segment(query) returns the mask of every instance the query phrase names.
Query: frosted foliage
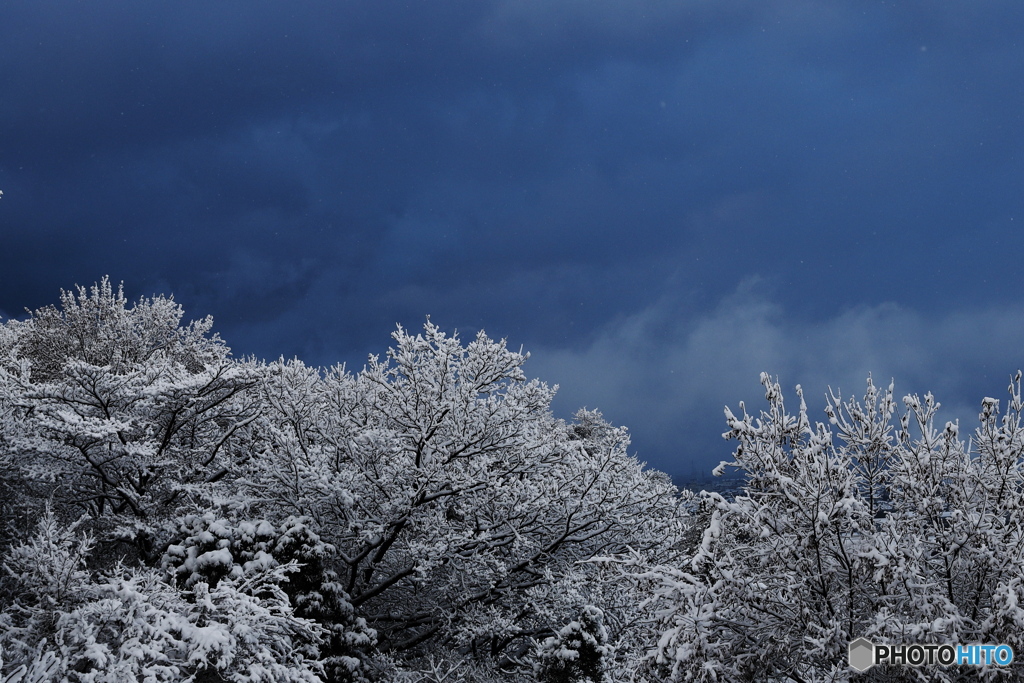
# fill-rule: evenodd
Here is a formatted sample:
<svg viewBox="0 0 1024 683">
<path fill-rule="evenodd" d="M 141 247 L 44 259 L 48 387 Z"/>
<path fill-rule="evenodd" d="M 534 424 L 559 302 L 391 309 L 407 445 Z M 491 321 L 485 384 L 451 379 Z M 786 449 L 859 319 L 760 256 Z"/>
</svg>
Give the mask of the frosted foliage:
<svg viewBox="0 0 1024 683">
<path fill-rule="evenodd" d="M 877 643 L 1007 643 L 1022 651 L 1024 538 L 1020 515 L 1024 498 L 1024 433 L 1021 423 L 1020 373 L 1010 383 L 1007 411 L 1000 416 L 998 400 L 984 399 L 979 425 L 968 444 L 960 439 L 959 423 L 934 424 L 939 405 L 931 394 L 904 398 L 901 412 L 891 386 L 882 391 L 869 380 L 863 401 L 828 395 L 825 423 L 811 423 L 799 388 L 797 413 L 788 412 L 778 382 L 762 375 L 769 408 L 754 418 L 741 405 L 738 415 L 727 409 L 728 438 L 739 442 L 731 465 L 746 473 L 746 493 L 731 501 L 710 493 L 701 500 L 708 522 L 690 560 L 673 566 L 649 566 L 636 577 L 653 583 L 648 609 L 661 623 L 661 633 L 648 664 L 664 679 L 694 681 L 743 680 L 847 681 L 845 657 L 848 642 L 862 635 Z M 957 668 L 931 667 L 925 676 L 932 681 L 960 680 Z M 982 680 L 1019 677 L 1019 671 L 989 668 L 976 674 Z"/>
<path fill-rule="evenodd" d="M 20 601 L 3 613 L 0 631 L 0 647 L 7 658 L 0 673 L 14 681 L 40 679 L 90 683 L 112 683 L 130 680 L 163 681 L 193 680 L 203 672 L 217 672 L 219 679 L 238 683 L 319 681 L 318 646 L 324 634 L 314 622 L 295 616 L 280 584 L 287 580 L 287 574 L 298 569 L 293 565 L 264 569 L 239 580 L 223 580 L 213 587 L 197 582 L 190 591 L 181 591 L 166 583 L 154 570 L 131 570 L 119 565 L 111 575 L 93 578 L 84 570 L 89 543 L 70 528 L 58 529 L 52 515 L 45 516 L 31 541 L 16 547 L 6 568 L 19 587 Z M 67 592 L 69 582 L 73 582 L 74 592 Z"/>
<path fill-rule="evenodd" d="M 440 656 L 433 652 L 421 661 L 406 664 L 401 667 L 392 665 L 380 680 L 390 683 L 515 683 L 522 680 L 522 674 L 505 672 L 498 669 L 490 662 L 481 662 L 466 658 L 456 653 L 448 652 Z"/>
<path fill-rule="evenodd" d="M 573 424 L 554 419 L 549 409 L 555 390 L 537 381 L 527 381 L 521 367 L 528 357 L 480 334 L 466 345 L 428 322 L 422 334 L 394 333 L 395 345 L 383 359 L 374 356 L 363 371 L 352 375 L 340 366 L 323 375 L 295 361 L 273 365 L 263 387 L 268 413 L 256 426 L 266 457 L 255 461 L 245 479 L 252 496 L 309 519 L 339 554 L 339 577 L 352 603 L 378 632 L 383 648 L 410 651 L 429 641 L 442 641 L 476 655 L 515 658 L 526 654 L 531 636 L 551 633 L 586 604 L 586 596 L 537 589 L 557 584 L 570 573 L 579 582 L 598 575 L 598 567 L 576 563 L 630 547 L 653 556 L 669 548 L 685 527 L 674 488 L 665 476 L 650 472 L 627 453 L 628 433 L 605 422 L 598 412 L 581 411 Z"/>
<path fill-rule="evenodd" d="M 54 680 L 58 674 L 60 662 L 54 652 L 50 651 L 42 652 L 27 663 L 12 669 L 4 666 L 2 648 L 0 648 L 0 672 L 10 669 L 6 675 L 0 674 L 0 683 L 46 683 Z"/>
<path fill-rule="evenodd" d="M 89 580 L 89 576 L 85 569 L 85 559 L 93 549 L 93 539 L 85 535 L 79 536 L 75 533 L 81 521 L 66 525 L 59 523 L 52 511 L 48 507 L 38 525 L 36 533 L 26 541 L 10 549 L 3 561 L 2 566 L 5 573 L 17 579 L 19 586 L 37 599 L 39 603 L 51 608 L 59 606 L 80 592 Z"/>
<path fill-rule="evenodd" d="M 59 377 L 66 362 L 74 360 L 109 368 L 116 374 L 127 371 L 159 354 L 171 358 L 193 372 L 225 359 L 228 350 L 217 337 L 208 335 L 213 323 L 210 316 L 182 327 L 183 310 L 173 299 L 164 297 L 143 298 L 130 306 L 121 286 L 115 292 L 108 277 L 90 288 L 78 287 L 72 291 L 61 291 L 60 307 L 50 306 L 34 311 L 19 344 L 21 356 L 30 360 L 36 381 L 45 381 Z"/>
</svg>

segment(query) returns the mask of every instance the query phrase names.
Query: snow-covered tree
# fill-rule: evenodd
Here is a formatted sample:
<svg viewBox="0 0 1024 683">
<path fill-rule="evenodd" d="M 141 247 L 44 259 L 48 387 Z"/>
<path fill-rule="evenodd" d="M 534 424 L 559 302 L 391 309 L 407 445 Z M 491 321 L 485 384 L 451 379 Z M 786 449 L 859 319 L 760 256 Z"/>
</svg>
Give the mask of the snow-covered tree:
<svg viewBox="0 0 1024 683">
<path fill-rule="evenodd" d="M 142 526 L 156 515 L 172 513 L 183 499 L 226 475 L 236 460 L 249 454 L 236 446 L 236 432 L 256 417 L 256 404 L 249 395 L 260 378 L 254 364 L 233 361 L 226 346 L 210 332 L 211 319 L 181 325 L 182 310 L 172 299 L 158 297 L 129 304 L 120 288 L 115 292 L 106 278 L 88 291 L 62 292 L 60 308 L 48 307 L 35 311 L 27 321 L 8 321 L 0 346 L 0 442 L 5 459 L 13 459 L 24 489 L 87 513 L 95 520 L 112 516 Z"/>
<path fill-rule="evenodd" d="M 739 442 L 731 465 L 746 473 L 745 493 L 730 501 L 717 494 L 705 494 L 702 503 L 709 517 L 700 543 L 687 563 L 646 568 L 637 578 L 654 582 L 649 608 L 663 623 L 651 662 L 652 671 L 672 680 L 717 681 L 764 680 L 821 681 L 847 680 L 846 646 L 861 635 L 875 642 L 920 643 L 956 642 L 1021 644 L 1019 627 L 1024 621 L 1020 604 L 1024 547 L 1020 517 L 1024 478 L 1024 431 L 1021 424 L 1020 374 L 1011 382 L 1009 409 L 1000 419 L 995 399 L 984 399 L 980 425 L 969 445 L 960 440 L 957 422 L 935 427 L 938 404 L 931 395 L 905 397 L 905 411 L 894 426 L 893 386 L 880 392 L 870 380 L 863 402 L 828 396 L 827 423 L 811 423 L 802 396 L 795 416 L 787 411 L 778 382 L 762 375 L 769 407 L 757 417 L 726 411 L 730 438 Z M 873 677 L 925 676 L 919 680 L 959 680 L 957 669 L 872 671 Z M 1020 673 L 990 669 L 978 674 L 984 679 Z"/>
<path fill-rule="evenodd" d="M 530 637 L 550 635 L 588 602 L 584 595 L 570 605 L 565 591 L 544 591 L 569 575 L 586 582 L 577 562 L 633 547 L 646 552 L 669 547 L 683 529 L 674 488 L 664 475 L 651 473 L 627 453 L 628 435 L 593 412 L 581 412 L 572 424 L 551 417 L 552 388 L 525 378 L 522 367 L 527 357 L 480 334 L 466 346 L 428 322 L 422 334 L 412 335 L 399 328 L 386 359 L 372 358 L 364 371 L 353 375 L 338 366 L 324 375 L 295 361 L 273 364 L 263 388 L 269 410 L 253 428 L 259 453 L 245 479 L 250 495 L 283 512 L 309 517 L 325 540 L 337 548 L 342 585 L 359 613 L 377 630 L 384 650 L 413 651 L 427 641 L 482 656 L 525 658 Z"/>
</svg>

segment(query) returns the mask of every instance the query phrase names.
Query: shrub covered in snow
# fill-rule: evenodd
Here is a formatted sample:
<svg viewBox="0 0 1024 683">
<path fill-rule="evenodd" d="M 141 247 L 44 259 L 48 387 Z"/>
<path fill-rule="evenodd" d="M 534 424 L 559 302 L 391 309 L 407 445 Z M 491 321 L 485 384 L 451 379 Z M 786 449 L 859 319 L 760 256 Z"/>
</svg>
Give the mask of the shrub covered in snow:
<svg viewBox="0 0 1024 683">
<path fill-rule="evenodd" d="M 583 681 L 601 683 L 605 681 L 605 659 L 610 653 L 611 648 L 607 644 L 607 634 L 603 621 L 603 612 L 595 606 L 587 605 L 578 619 L 571 621 L 556 633 L 539 644 L 537 655 L 537 678 L 542 683 L 579 683 Z"/>
<path fill-rule="evenodd" d="M 311 682 L 320 681 L 319 645 L 325 634 L 316 622 L 296 616 L 281 586 L 297 568 L 294 564 L 255 568 L 245 576 L 225 578 L 213 586 L 198 581 L 185 591 L 166 582 L 158 570 L 127 568 L 119 564 L 110 575 L 94 576 L 85 567 L 91 547 L 90 539 L 61 524 L 51 512 L 42 519 L 34 536 L 13 549 L 4 565 L 18 597 L 0 615 L 0 647 L 9 661 L 0 673 L 13 677 L 47 670 L 51 679 L 85 683 L 118 683 L 130 680 L 183 681 L 210 671 L 234 683 Z"/>
<path fill-rule="evenodd" d="M 214 587 L 223 579 L 236 581 L 282 566 L 294 565 L 298 568 L 279 587 L 288 595 L 296 615 L 314 620 L 327 630 L 327 638 L 321 649 L 326 674 L 331 681 L 361 680 L 364 676 L 362 658 L 376 642 L 376 634 L 354 610 L 335 573 L 329 566 L 336 553 L 334 547 L 322 542 L 304 518 L 289 517 L 278 525 L 262 520 L 236 522 L 220 517 L 209 511 L 201 515 L 188 515 L 179 525 L 177 542 L 170 544 L 162 559 L 162 567 L 176 585 L 189 589 L 202 582 Z"/>
</svg>

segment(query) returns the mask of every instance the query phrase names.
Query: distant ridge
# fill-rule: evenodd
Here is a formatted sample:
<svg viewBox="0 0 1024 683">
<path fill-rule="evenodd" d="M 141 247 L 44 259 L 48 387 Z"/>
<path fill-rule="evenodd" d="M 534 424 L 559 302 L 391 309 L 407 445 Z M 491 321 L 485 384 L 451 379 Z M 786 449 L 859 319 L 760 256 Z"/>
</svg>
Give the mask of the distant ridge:
<svg viewBox="0 0 1024 683">
<path fill-rule="evenodd" d="M 745 481 L 745 477 L 735 475 L 729 476 L 715 477 L 710 475 L 690 475 L 673 477 L 673 482 L 677 488 L 699 492 L 703 490 L 716 492 L 725 496 L 733 496 L 741 492 Z"/>
</svg>

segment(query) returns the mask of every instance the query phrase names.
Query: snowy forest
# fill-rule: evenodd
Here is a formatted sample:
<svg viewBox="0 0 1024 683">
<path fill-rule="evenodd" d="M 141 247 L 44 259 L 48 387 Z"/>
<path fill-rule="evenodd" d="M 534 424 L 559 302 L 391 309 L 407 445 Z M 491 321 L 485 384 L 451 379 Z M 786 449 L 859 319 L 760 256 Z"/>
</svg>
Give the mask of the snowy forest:
<svg viewBox="0 0 1024 683">
<path fill-rule="evenodd" d="M 526 375 L 527 356 L 481 334 L 465 341 L 428 321 L 420 331 L 396 330 L 386 354 L 371 357 L 362 369 L 308 367 L 299 360 L 234 358 L 207 318 L 189 322 L 173 297 L 129 299 L 106 278 L 92 287 L 61 292 L 59 303 L 0 326 L 0 682 L 282 682 L 382 683 L 695 681 L 1016 680 L 1020 667 L 877 667 L 860 676 L 847 665 L 847 644 L 860 636 L 878 643 L 1005 643 L 1024 653 L 1024 559 L 1021 374 L 1012 377 L 1005 399 L 984 398 L 974 427 L 937 423 L 938 402 L 931 394 L 897 399 L 893 387 L 872 383 L 855 398 L 830 392 L 814 418 L 798 386 L 787 404 L 778 379 L 763 374 L 764 410 L 726 409 L 723 427 L 734 456 L 716 472 L 737 471 L 745 483 L 739 495 L 683 491 L 631 455 L 628 432 L 589 410 L 562 421 L 550 409 L 555 389 Z"/>
</svg>

